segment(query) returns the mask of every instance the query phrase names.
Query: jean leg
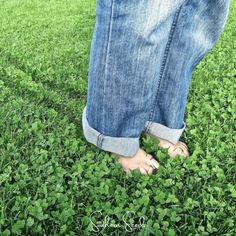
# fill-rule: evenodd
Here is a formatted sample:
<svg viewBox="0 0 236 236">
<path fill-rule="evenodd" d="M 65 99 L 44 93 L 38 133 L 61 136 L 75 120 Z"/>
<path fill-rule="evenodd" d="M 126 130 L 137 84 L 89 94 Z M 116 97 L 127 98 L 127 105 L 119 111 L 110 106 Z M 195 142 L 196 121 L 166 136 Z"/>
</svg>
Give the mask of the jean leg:
<svg viewBox="0 0 236 236">
<path fill-rule="evenodd" d="M 149 119 L 146 123 L 145 127 L 145 131 L 161 138 L 166 139 L 176 144 L 185 128 L 184 115 L 189 88 L 192 76 L 192 71 L 201 60 L 209 51 L 213 47 L 224 28 L 227 18 L 229 10 L 229 0 L 187 0 L 182 6 L 180 12 L 171 40 L 171 41 L 166 49 L 159 83 L 156 90 L 156 96 Z"/>
<path fill-rule="evenodd" d="M 154 100 L 155 94 L 155 85 L 157 82 L 158 67 L 156 65 L 161 62 L 173 20 L 175 19 L 176 13 L 184 0 L 131 0 L 127 1 L 113 0 L 97 0 L 96 9 L 96 22 L 91 46 L 88 79 L 88 90 L 87 103 L 83 113 L 83 130 L 86 139 L 101 149 L 117 153 L 121 155 L 128 156 L 134 155 L 139 150 L 139 138 L 141 133 L 144 128 Z"/>
</svg>

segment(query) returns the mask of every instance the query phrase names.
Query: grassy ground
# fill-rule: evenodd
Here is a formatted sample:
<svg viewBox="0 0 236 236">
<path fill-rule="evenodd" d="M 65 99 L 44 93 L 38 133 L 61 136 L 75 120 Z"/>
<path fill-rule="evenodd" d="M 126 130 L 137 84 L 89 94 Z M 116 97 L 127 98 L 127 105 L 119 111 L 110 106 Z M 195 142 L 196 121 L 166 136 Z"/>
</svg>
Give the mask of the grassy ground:
<svg viewBox="0 0 236 236">
<path fill-rule="evenodd" d="M 162 165 L 159 171 L 153 176 L 141 176 L 137 171 L 131 176 L 124 175 L 115 159 L 108 154 L 87 143 L 83 136 L 81 124 L 82 110 L 86 102 L 89 49 L 95 20 L 95 0 L 62 0 L 58 1 L 0 0 L 0 177 L 0 231 L 2 235 L 100 235 L 121 235 L 236 235 L 236 201 L 235 124 L 236 58 L 236 23 L 234 19 L 236 12 L 236 0 L 231 1 L 231 12 L 225 30 L 213 50 L 198 66 L 194 73 L 186 110 L 186 121 L 187 127 L 181 139 L 189 144 L 191 158 L 184 160 L 179 158 L 170 161 L 165 150 L 159 150 L 154 140 L 150 138 L 142 138 L 142 146 L 146 151 L 155 151 Z M 108 227 L 98 227 L 96 224 L 104 222 L 106 217 Z"/>
</svg>

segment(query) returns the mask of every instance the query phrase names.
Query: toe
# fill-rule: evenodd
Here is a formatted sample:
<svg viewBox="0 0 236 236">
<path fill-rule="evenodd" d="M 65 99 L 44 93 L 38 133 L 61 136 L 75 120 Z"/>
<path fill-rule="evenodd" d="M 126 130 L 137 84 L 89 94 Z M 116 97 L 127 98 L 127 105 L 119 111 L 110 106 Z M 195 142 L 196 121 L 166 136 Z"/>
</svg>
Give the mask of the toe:
<svg viewBox="0 0 236 236">
<path fill-rule="evenodd" d="M 172 157 L 176 157 L 177 155 L 185 157 L 189 154 L 188 153 L 185 148 L 183 148 L 179 146 L 175 146 L 171 148 L 168 150 L 168 153 L 171 158 Z"/>
<path fill-rule="evenodd" d="M 151 175 L 153 173 L 154 169 L 153 167 L 147 164 L 143 163 L 141 166 L 141 168 L 146 169 L 144 170 L 148 173 L 147 174 Z"/>
<path fill-rule="evenodd" d="M 182 155 L 186 157 L 187 156 L 189 156 L 189 154 L 187 146 L 182 143 L 181 144 L 177 146 L 180 151 L 181 153 L 182 151 Z"/>
<path fill-rule="evenodd" d="M 178 142 L 183 145 L 187 148 L 188 148 L 186 143 L 185 143 L 181 141 Z"/>
<path fill-rule="evenodd" d="M 154 168 L 159 169 L 160 165 L 159 162 L 158 162 L 154 159 L 152 159 L 150 164 L 154 167 Z"/>
<path fill-rule="evenodd" d="M 154 168 L 158 169 L 160 165 L 159 164 L 150 154 L 147 154 L 146 158 L 145 156 L 145 163 L 146 163 L 153 168 Z"/>
<path fill-rule="evenodd" d="M 164 148 L 168 148 L 172 145 L 171 144 L 170 142 L 166 140 L 160 139 L 159 146 L 159 147 Z"/>
<path fill-rule="evenodd" d="M 184 150 L 185 157 L 188 157 L 189 156 L 189 152 L 186 150 Z"/>
<path fill-rule="evenodd" d="M 182 147 L 183 149 L 187 150 L 188 148 L 186 144 L 182 142 L 178 143 L 177 145 Z"/>
<path fill-rule="evenodd" d="M 130 174 L 131 172 L 129 168 L 123 168 L 123 171 Z"/>
<path fill-rule="evenodd" d="M 142 174 L 147 175 L 148 174 L 146 170 L 144 170 L 146 169 L 140 166 L 139 169 Z"/>
</svg>

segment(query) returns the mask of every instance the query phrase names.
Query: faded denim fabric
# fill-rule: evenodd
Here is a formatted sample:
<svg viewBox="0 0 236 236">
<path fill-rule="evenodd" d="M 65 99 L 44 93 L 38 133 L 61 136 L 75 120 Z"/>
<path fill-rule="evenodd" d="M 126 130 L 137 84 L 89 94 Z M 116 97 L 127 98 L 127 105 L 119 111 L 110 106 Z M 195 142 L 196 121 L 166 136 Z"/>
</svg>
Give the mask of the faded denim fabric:
<svg viewBox="0 0 236 236">
<path fill-rule="evenodd" d="M 181 136 L 185 128 L 184 115 L 188 92 L 194 68 L 214 45 L 224 28 L 229 11 L 230 0 L 96 0 L 96 21 L 91 46 L 88 79 L 88 89 L 87 102 L 83 112 L 82 121 L 84 135 L 87 141 L 104 150 L 127 156 L 132 156 L 139 150 L 139 138 L 143 131 L 150 133 L 176 144 Z"/>
</svg>

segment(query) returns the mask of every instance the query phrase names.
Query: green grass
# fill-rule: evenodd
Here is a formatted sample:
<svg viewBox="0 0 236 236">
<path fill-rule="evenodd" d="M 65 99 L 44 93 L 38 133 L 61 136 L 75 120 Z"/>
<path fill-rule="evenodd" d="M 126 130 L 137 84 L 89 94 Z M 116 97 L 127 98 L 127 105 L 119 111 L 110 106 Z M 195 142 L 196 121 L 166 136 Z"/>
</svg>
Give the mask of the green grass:
<svg viewBox="0 0 236 236">
<path fill-rule="evenodd" d="M 189 159 L 169 159 L 165 150 L 160 150 L 152 138 L 142 138 L 142 146 L 146 151 L 155 151 L 161 162 L 161 169 L 154 176 L 143 176 L 137 172 L 133 172 L 132 176 L 125 175 L 115 159 L 109 154 L 86 142 L 82 132 L 81 120 L 82 110 L 86 102 L 89 50 L 95 19 L 95 0 L 78 1 L 0 0 L 0 169 L 0 235 L 156 235 L 236 235 L 236 201 L 235 120 L 236 102 L 235 98 L 236 84 L 236 29 L 236 0 L 231 1 L 231 12 L 224 32 L 213 49 L 197 67 L 192 80 L 185 116 L 187 127 L 181 139 L 188 143 L 191 154 Z M 96 224 L 103 222 L 107 215 L 109 222 L 123 227 L 108 227 L 100 228 L 100 234 L 96 233 L 92 221 Z M 123 219 L 125 215 L 127 224 L 139 224 L 140 217 L 144 219 L 144 227 L 125 227 Z M 101 213 L 93 214 L 96 210 Z M 133 214 L 127 215 L 130 210 Z"/>
</svg>

